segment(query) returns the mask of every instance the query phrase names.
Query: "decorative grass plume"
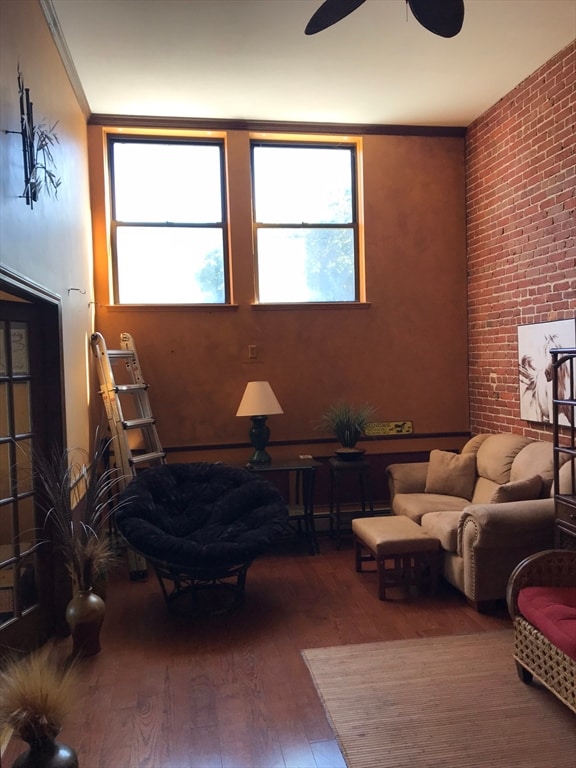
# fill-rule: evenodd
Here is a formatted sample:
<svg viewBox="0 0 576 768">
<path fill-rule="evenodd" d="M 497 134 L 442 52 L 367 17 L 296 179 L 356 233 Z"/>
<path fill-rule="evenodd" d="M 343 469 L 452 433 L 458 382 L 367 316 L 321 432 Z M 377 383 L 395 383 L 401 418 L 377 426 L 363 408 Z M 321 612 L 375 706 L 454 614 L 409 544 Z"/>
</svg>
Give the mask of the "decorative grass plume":
<svg viewBox="0 0 576 768">
<path fill-rule="evenodd" d="M 47 645 L 21 659 L 11 658 L 4 662 L 0 670 L 0 733 L 3 737 L 11 729 L 24 741 L 31 743 L 55 738 L 60 731 L 65 718 L 71 709 L 75 700 L 78 678 L 76 666 L 58 659 L 51 645 Z"/>
<path fill-rule="evenodd" d="M 96 447 L 89 464 L 78 461 L 76 457 L 81 451 L 54 451 L 50 457 L 34 456 L 35 473 L 41 488 L 42 505 L 46 513 L 46 525 L 52 524 L 54 544 L 64 556 L 69 571 L 81 591 L 91 588 L 98 577 L 109 569 L 116 559 L 108 535 L 103 535 L 103 527 L 117 507 L 116 500 L 119 480 L 116 468 L 105 469 L 104 457 L 110 441 L 96 441 Z"/>
<path fill-rule="evenodd" d="M 323 432 L 332 432 L 344 448 L 353 448 L 363 434 L 367 423 L 375 412 L 375 408 L 368 404 L 356 407 L 345 401 L 340 401 L 330 406 L 322 415 L 317 429 Z"/>
</svg>

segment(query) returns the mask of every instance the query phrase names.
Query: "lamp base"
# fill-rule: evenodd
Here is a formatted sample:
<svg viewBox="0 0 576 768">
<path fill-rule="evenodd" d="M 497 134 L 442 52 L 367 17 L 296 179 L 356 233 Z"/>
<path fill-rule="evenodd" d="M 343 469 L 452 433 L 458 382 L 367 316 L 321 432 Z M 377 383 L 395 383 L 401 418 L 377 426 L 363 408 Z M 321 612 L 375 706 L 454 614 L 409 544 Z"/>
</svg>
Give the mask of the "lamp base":
<svg viewBox="0 0 576 768">
<path fill-rule="evenodd" d="M 249 460 L 249 463 L 253 465 L 258 463 L 258 465 L 271 463 L 272 459 L 266 450 L 260 449 L 256 449 L 253 454 Z"/>
<path fill-rule="evenodd" d="M 249 435 L 251 443 L 254 449 L 254 453 L 250 459 L 250 464 L 266 464 L 271 462 L 271 458 L 265 450 L 270 436 L 270 429 L 266 424 L 267 416 L 259 416 L 251 416 L 252 426 L 249 431 Z"/>
</svg>

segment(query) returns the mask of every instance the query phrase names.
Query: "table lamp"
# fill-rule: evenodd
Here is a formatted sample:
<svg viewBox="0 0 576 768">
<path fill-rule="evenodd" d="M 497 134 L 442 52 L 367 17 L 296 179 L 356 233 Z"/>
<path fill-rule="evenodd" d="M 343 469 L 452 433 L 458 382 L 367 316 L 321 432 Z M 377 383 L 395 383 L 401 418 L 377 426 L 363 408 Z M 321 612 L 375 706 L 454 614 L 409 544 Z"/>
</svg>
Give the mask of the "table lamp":
<svg viewBox="0 0 576 768">
<path fill-rule="evenodd" d="M 271 458 L 265 450 L 270 436 L 270 429 L 266 424 L 267 416 L 284 413 L 268 381 L 248 382 L 237 412 L 235 416 L 249 416 L 252 420 L 252 425 L 249 431 L 250 441 L 255 451 L 250 459 L 250 464 L 265 464 L 271 462 Z"/>
</svg>

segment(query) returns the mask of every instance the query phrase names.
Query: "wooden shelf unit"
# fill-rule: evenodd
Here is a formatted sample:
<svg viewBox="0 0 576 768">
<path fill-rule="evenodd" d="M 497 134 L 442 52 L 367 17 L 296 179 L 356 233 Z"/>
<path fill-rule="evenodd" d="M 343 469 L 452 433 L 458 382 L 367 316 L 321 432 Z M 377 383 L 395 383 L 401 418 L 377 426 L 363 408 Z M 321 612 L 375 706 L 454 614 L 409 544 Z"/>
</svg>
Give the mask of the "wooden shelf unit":
<svg viewBox="0 0 576 768">
<path fill-rule="evenodd" d="M 576 550 L 576 398 L 575 394 L 576 386 L 575 374 L 576 370 L 576 348 L 551 349 L 553 377 L 553 420 L 554 466 L 556 533 L 556 547 Z M 571 470 L 569 474 L 568 488 L 564 487 L 560 494 L 559 475 L 560 468 L 565 461 L 571 461 Z M 559 423 L 563 414 L 570 424 Z"/>
</svg>

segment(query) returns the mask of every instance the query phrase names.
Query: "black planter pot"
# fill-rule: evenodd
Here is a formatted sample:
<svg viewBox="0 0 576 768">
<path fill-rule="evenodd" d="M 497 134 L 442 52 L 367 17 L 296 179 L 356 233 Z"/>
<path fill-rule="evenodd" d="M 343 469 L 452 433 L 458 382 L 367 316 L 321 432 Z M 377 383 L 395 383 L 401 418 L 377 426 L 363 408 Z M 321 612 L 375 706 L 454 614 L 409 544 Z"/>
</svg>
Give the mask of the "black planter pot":
<svg viewBox="0 0 576 768">
<path fill-rule="evenodd" d="M 357 448 L 340 448 L 335 451 L 335 455 L 338 460 L 347 461 L 353 461 L 362 459 L 365 453 L 365 449 Z"/>
</svg>

